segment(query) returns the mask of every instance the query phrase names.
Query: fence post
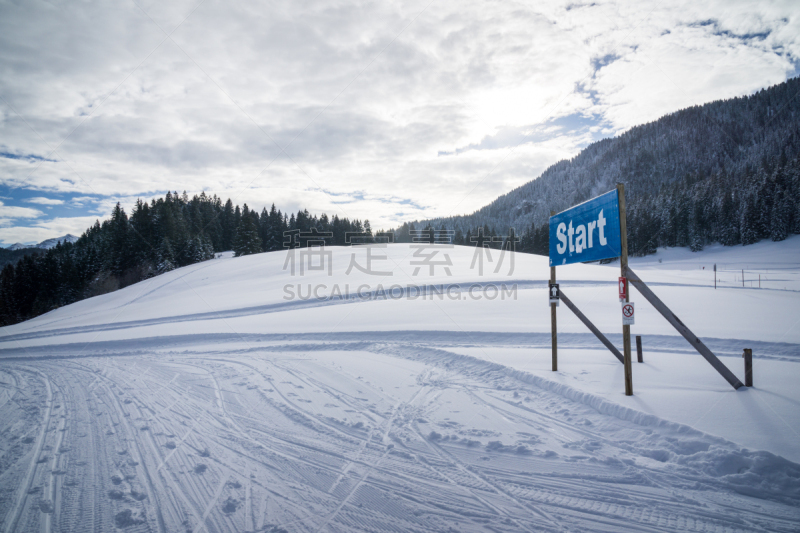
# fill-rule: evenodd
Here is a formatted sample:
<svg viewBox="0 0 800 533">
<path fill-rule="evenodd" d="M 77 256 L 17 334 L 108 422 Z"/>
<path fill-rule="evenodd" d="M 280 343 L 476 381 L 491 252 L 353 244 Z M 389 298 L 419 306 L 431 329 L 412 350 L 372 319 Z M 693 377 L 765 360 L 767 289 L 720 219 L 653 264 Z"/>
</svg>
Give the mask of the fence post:
<svg viewBox="0 0 800 533">
<path fill-rule="evenodd" d="M 637 335 L 636 338 L 637 357 L 638 363 L 643 363 L 642 343 L 641 336 Z"/>
<path fill-rule="evenodd" d="M 745 386 L 749 387 L 753 387 L 752 364 L 752 349 L 744 349 L 743 355 L 745 366 Z"/>
</svg>

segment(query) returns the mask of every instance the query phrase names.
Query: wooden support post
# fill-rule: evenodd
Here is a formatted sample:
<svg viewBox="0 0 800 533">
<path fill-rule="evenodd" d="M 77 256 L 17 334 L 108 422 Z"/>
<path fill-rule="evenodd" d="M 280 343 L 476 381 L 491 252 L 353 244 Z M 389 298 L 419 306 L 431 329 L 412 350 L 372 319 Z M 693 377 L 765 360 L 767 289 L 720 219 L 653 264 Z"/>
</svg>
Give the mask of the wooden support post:
<svg viewBox="0 0 800 533">
<path fill-rule="evenodd" d="M 637 357 L 638 363 L 643 363 L 642 343 L 641 336 L 637 335 L 636 337 Z"/>
<path fill-rule="evenodd" d="M 753 387 L 752 364 L 752 349 L 744 349 L 743 355 L 745 366 L 745 386 L 749 387 Z"/>
<path fill-rule="evenodd" d="M 622 363 L 624 363 L 624 357 L 617 349 L 588 319 L 571 301 L 565 294 L 563 290 L 559 289 L 560 296 L 560 300 L 564 302 L 567 307 L 582 321 L 615 356 Z"/>
<path fill-rule="evenodd" d="M 677 316 L 662 302 L 632 270 L 628 267 L 626 270 L 626 276 L 630 284 L 634 285 L 637 289 L 648 301 L 716 370 L 736 389 L 738 389 L 743 386 L 742 382 L 707 348 Z"/>
<path fill-rule="evenodd" d="M 551 332 L 552 354 L 552 371 L 558 371 L 557 356 L 557 321 L 556 306 L 555 302 L 550 304 L 551 310 Z M 550 266 L 550 283 L 555 284 L 556 282 L 556 270 L 555 266 Z M 550 215 L 551 217 L 555 215 L 555 211 L 551 211 Z"/>
<path fill-rule="evenodd" d="M 621 276 L 625 277 L 628 266 L 628 259 L 625 197 L 624 185 L 621 183 L 617 184 L 619 207 L 621 250 L 620 262 L 621 266 Z M 632 378 L 631 352 L 630 333 L 630 325 L 623 325 L 623 344 L 624 364 L 625 386 L 625 394 L 629 396 L 633 395 Z M 630 301 L 629 297 L 630 289 L 626 291 L 626 302 Z"/>
</svg>

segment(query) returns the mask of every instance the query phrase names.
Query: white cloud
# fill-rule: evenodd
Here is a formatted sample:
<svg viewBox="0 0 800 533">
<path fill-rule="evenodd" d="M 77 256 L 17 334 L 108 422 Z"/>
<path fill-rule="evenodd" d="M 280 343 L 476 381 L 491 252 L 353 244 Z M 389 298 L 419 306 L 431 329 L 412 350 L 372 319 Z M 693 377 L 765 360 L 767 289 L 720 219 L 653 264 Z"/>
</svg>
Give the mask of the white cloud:
<svg viewBox="0 0 800 533">
<path fill-rule="evenodd" d="M 0 200 L 0 219 L 36 218 L 42 216 L 44 213 L 36 209 L 16 206 L 6 206 Z"/>
<path fill-rule="evenodd" d="M 84 207 L 90 204 L 95 204 L 101 201 L 97 198 L 88 196 L 77 196 L 79 197 L 74 197 L 69 201 L 69 205 L 77 207 Z"/>
<path fill-rule="evenodd" d="M 32 203 L 42 205 L 60 205 L 64 204 L 64 201 L 59 199 L 54 199 L 43 197 L 34 197 L 23 200 L 28 203 Z"/>
<path fill-rule="evenodd" d="M 17 156 L 0 158 L 0 185 L 80 195 L 68 205 L 105 212 L 108 205 L 162 194 L 165 190 L 210 191 L 257 208 L 274 203 L 288 212 L 300 208 L 370 220 L 376 228 L 404 220 L 472 210 L 534 177 L 559 158 L 575 155 L 591 138 L 587 132 L 550 128 L 551 120 L 572 116 L 591 117 L 598 133 L 613 134 L 687 106 L 747 93 L 786 79 L 800 59 L 800 20 L 792 3 L 683 2 L 679 3 L 546 2 L 533 4 L 427 1 L 362 3 L 280 2 L 250 6 L 207 0 L 185 2 L 141 4 L 155 23 L 134 4 L 103 2 L 83 5 L 30 2 L 0 6 L 0 90 L 13 109 L 0 102 L 0 152 Z M 159 26 L 169 33 L 191 12 L 185 22 L 165 41 Z M 550 132 L 531 141 L 524 132 Z M 458 157 L 437 155 L 466 148 Z"/>
</svg>

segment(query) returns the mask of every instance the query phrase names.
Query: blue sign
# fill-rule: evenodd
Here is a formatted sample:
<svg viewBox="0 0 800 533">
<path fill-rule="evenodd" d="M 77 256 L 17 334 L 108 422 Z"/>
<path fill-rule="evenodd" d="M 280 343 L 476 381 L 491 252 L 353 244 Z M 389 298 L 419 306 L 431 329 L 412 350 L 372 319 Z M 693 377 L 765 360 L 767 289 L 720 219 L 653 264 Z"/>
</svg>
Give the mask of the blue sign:
<svg viewBox="0 0 800 533">
<path fill-rule="evenodd" d="M 621 256 L 621 246 L 618 191 L 614 190 L 594 198 L 551 217 L 549 224 L 549 250 L 550 266 L 557 266 L 580 262 L 585 262 L 617 257 Z"/>
</svg>

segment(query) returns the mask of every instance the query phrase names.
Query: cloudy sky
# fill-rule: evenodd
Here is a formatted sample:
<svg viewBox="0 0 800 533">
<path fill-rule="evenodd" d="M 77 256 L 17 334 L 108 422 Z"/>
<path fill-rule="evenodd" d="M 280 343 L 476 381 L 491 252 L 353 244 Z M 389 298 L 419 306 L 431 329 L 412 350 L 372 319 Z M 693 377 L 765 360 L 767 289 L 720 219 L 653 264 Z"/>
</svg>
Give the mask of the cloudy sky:
<svg viewBox="0 0 800 533">
<path fill-rule="evenodd" d="M 239 5 L 212 0 L 76 2 L 0 1 L 0 243 L 34 242 L 68 233 L 79 234 L 118 201 L 128 207 L 139 197 L 149 199 L 172 190 L 215 194 L 259 209 L 274 202 L 283 211 L 299 209 L 370 220 L 374 228 L 387 228 L 405 220 L 470 212 L 535 177 L 557 160 L 570 157 L 591 142 L 687 106 L 750 93 L 798 75 L 800 63 L 800 9 L 796 2 L 484 2 L 425 0 L 368 2 L 279 0 Z"/>
</svg>

